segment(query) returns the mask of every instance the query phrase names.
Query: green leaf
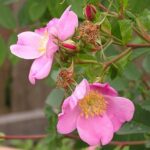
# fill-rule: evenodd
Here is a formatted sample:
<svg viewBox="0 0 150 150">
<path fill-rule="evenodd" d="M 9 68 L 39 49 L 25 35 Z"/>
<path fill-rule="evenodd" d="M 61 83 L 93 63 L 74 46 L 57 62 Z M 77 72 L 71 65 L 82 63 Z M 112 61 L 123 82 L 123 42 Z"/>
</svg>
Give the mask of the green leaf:
<svg viewBox="0 0 150 150">
<path fill-rule="evenodd" d="M 20 58 L 14 55 L 10 52 L 8 53 L 8 57 L 12 64 L 14 64 L 14 65 L 18 63 L 20 59 Z M 10 36 L 8 40 L 8 47 L 10 50 L 10 45 L 16 43 L 17 39 L 17 34 L 15 33 L 11 35 Z"/>
<path fill-rule="evenodd" d="M 150 127 L 145 125 L 141 123 L 133 122 L 129 123 L 128 123 L 123 126 L 117 133 L 119 135 L 134 134 L 135 134 L 150 133 Z"/>
<path fill-rule="evenodd" d="M 48 9 L 52 17 L 60 17 L 65 9 L 68 7 L 67 1 L 64 1 L 64 3 L 62 3 L 62 0 L 47 0 L 47 3 Z"/>
<path fill-rule="evenodd" d="M 83 11 L 84 1 L 82 0 L 67 0 L 68 3 L 72 5 L 71 9 L 77 14 L 79 18 L 83 19 L 84 18 Z"/>
<path fill-rule="evenodd" d="M 120 7 L 123 7 L 123 10 L 125 10 L 128 4 L 128 0 L 117 0 L 116 6 L 118 6 L 118 11 L 120 11 Z"/>
<path fill-rule="evenodd" d="M 132 60 L 137 58 L 141 56 L 150 52 L 150 49 L 148 48 L 137 48 L 139 49 L 135 49 L 137 50 L 132 52 L 131 57 Z"/>
<path fill-rule="evenodd" d="M 29 9 L 29 13 L 31 20 L 35 21 L 36 20 L 40 19 L 43 15 L 46 10 L 47 6 L 46 4 L 46 0 L 42 1 L 44 0 L 40 1 L 39 0 L 37 1 L 33 1 L 30 6 Z"/>
<path fill-rule="evenodd" d="M 130 20 L 124 19 L 126 20 L 123 20 L 119 21 L 119 23 L 121 34 L 123 44 L 125 44 L 131 40 L 132 36 L 132 25 Z"/>
<path fill-rule="evenodd" d="M 121 39 L 122 38 L 121 33 L 121 31 L 119 23 L 117 19 L 113 19 L 111 23 L 112 30 L 112 34 L 119 39 Z"/>
<path fill-rule="evenodd" d="M 125 67 L 126 67 L 129 62 L 131 57 L 130 57 L 132 53 L 133 52 L 129 52 L 128 54 L 119 60 L 118 60 L 116 64 L 121 72 L 122 71 L 123 71 Z"/>
<path fill-rule="evenodd" d="M 128 5 L 130 6 L 129 9 L 132 10 L 133 13 L 141 13 L 145 8 L 150 9 L 150 1 L 148 0 L 143 0 L 145 1 L 141 0 L 138 0 L 138 2 L 137 4 L 137 0 L 129 0 L 128 2 L 129 4 Z"/>
<path fill-rule="evenodd" d="M 7 44 L 6 46 L 5 42 L 1 36 L 0 37 L 0 65 L 2 65 L 5 59 L 7 51 Z"/>
<path fill-rule="evenodd" d="M 112 86 L 113 87 L 119 91 L 123 91 L 123 90 L 127 89 L 128 85 L 128 81 L 127 83 L 128 80 L 122 77 L 116 77 L 114 80 L 110 81 L 110 83 Z"/>
<path fill-rule="evenodd" d="M 55 88 L 57 89 L 53 89 L 48 96 L 46 100 L 46 104 L 47 104 L 53 108 L 54 109 L 59 109 L 63 99 L 64 99 L 64 90 L 60 88 Z"/>
<path fill-rule="evenodd" d="M 0 5 L 0 26 L 1 26 L 8 29 L 14 29 L 16 27 L 16 23 L 12 12 L 9 8 L 1 4 Z"/>
<path fill-rule="evenodd" d="M 111 34 L 111 25 L 108 19 L 106 17 L 105 19 L 101 25 L 101 30 L 102 30 L 107 33 L 110 34 Z"/>
<path fill-rule="evenodd" d="M 146 31 L 150 31 L 150 10 L 146 9 L 141 13 L 143 14 L 140 14 L 139 18 L 138 18 L 144 27 Z"/>
<path fill-rule="evenodd" d="M 150 111 L 150 100 L 144 100 L 146 101 L 142 101 L 140 104 L 140 106 L 144 109 L 148 111 Z"/>
<path fill-rule="evenodd" d="M 136 16 L 131 12 L 127 10 L 126 9 L 125 13 L 128 17 L 128 18 L 133 20 L 134 22 L 136 20 Z"/>
<path fill-rule="evenodd" d="M 150 73 L 150 53 L 147 55 L 146 56 L 143 61 L 143 67 L 147 73 Z"/>
<path fill-rule="evenodd" d="M 24 2 L 24 4 L 20 9 L 18 13 L 18 18 L 19 24 L 20 26 L 24 26 L 30 24 L 31 20 L 29 14 L 29 8 L 32 3 L 32 1 L 30 0 L 28 0 Z"/>
<path fill-rule="evenodd" d="M 109 72 L 110 70 L 110 76 L 111 80 L 115 79 L 117 77 L 118 73 L 118 67 L 115 65 L 111 65 Z"/>
<path fill-rule="evenodd" d="M 129 63 L 125 69 L 124 74 L 124 75 L 127 79 L 132 80 L 136 80 L 140 79 L 141 75 L 141 73 L 137 68 L 135 65 L 136 64 L 131 63 L 130 64 Z"/>
<path fill-rule="evenodd" d="M 125 146 L 122 148 L 121 146 L 117 146 L 114 150 L 130 150 L 130 147 L 129 146 Z"/>
</svg>

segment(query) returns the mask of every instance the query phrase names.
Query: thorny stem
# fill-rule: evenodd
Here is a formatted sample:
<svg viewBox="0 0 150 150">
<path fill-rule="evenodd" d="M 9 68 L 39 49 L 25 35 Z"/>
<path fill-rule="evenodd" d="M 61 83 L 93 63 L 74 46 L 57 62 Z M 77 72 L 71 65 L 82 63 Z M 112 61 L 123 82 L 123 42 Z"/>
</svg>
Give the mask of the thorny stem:
<svg viewBox="0 0 150 150">
<path fill-rule="evenodd" d="M 97 62 L 98 61 L 92 60 L 85 60 L 81 59 L 83 60 L 77 59 L 75 62 L 75 63 L 80 64 L 102 64 Z"/>
<path fill-rule="evenodd" d="M 150 47 L 150 44 L 134 44 L 130 43 L 126 45 L 128 47 L 137 48 L 141 48 L 144 47 L 142 48 L 146 47 Z"/>
<path fill-rule="evenodd" d="M 133 48 L 128 48 L 128 49 L 124 51 L 115 57 L 111 60 L 104 63 L 103 66 L 103 68 L 104 66 L 103 71 L 107 70 L 108 67 L 112 64 L 120 59 L 129 53 L 132 49 Z"/>
<path fill-rule="evenodd" d="M 103 11 L 113 15 L 117 17 L 118 17 L 117 13 L 111 11 L 103 5 L 100 3 L 98 4 L 100 5 L 98 5 L 100 9 L 104 10 Z"/>
<path fill-rule="evenodd" d="M 113 141 L 109 144 L 114 145 L 124 146 L 131 145 L 143 145 L 147 143 L 147 141 L 145 140 L 141 141 Z"/>
<path fill-rule="evenodd" d="M 47 137 L 47 135 L 45 134 L 40 134 L 38 135 L 4 135 L 0 136 L 0 139 L 10 140 L 13 139 L 18 139 L 22 140 L 31 139 L 41 139 Z"/>
<path fill-rule="evenodd" d="M 150 43 L 150 39 L 146 33 L 145 32 L 146 35 L 143 34 L 134 27 L 133 26 L 133 30 L 134 30 L 136 34 L 149 43 Z"/>
<path fill-rule="evenodd" d="M 48 135 L 44 134 L 41 134 L 37 135 L 6 135 L 0 136 L 0 139 L 10 140 L 15 139 L 21 140 L 34 139 L 34 140 L 46 138 Z M 124 146 L 129 145 L 143 145 L 147 143 L 147 141 L 145 140 L 141 141 L 113 141 L 109 143 L 112 145 Z M 67 134 L 66 136 L 65 134 L 65 137 L 73 139 L 80 139 L 78 135 L 71 134 Z"/>
<path fill-rule="evenodd" d="M 123 0 L 121 0 L 120 13 L 119 18 L 122 19 L 124 18 L 124 11 L 123 4 Z"/>
<path fill-rule="evenodd" d="M 150 44 L 149 43 L 147 44 L 148 43 L 144 44 L 137 44 L 133 43 L 129 43 L 124 46 L 129 47 L 136 49 L 134 48 L 141 48 L 144 47 L 142 48 L 149 47 L 150 47 Z M 103 35 L 109 37 L 113 39 L 113 44 L 114 44 L 118 45 L 123 46 L 120 39 L 116 38 L 115 36 L 104 33 L 102 33 Z"/>
</svg>

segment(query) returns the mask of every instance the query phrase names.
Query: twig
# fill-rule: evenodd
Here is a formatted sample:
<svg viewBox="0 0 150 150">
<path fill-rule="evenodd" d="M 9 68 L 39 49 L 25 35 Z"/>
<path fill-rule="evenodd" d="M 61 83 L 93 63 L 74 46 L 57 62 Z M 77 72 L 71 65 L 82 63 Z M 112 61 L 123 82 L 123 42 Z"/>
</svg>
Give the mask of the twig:
<svg viewBox="0 0 150 150">
<path fill-rule="evenodd" d="M 22 140 L 31 139 L 41 139 L 46 137 L 48 135 L 44 134 L 40 134 L 38 135 L 4 135 L 0 136 L 0 139 L 10 140 L 13 139 L 18 139 Z"/>
<path fill-rule="evenodd" d="M 31 139 L 35 140 L 36 139 L 42 139 L 48 136 L 49 135 L 43 134 L 38 134 L 40 135 L 36 134 L 38 135 L 6 135 L 0 136 L 0 139 L 12 140 L 13 139 L 24 140 Z M 147 141 L 145 140 L 141 141 L 114 141 L 110 142 L 110 145 L 117 145 L 121 146 L 130 145 L 143 145 L 147 143 Z M 75 139 L 79 139 L 81 138 L 77 135 L 72 134 L 63 135 L 66 136 L 64 137 Z"/>
<path fill-rule="evenodd" d="M 82 60 L 79 59 L 75 60 L 75 63 L 80 64 L 101 64 L 97 62 L 98 61 L 92 60 Z"/>
<path fill-rule="evenodd" d="M 123 57 L 127 54 L 132 50 L 132 48 L 128 48 L 128 49 L 124 51 L 115 57 L 111 60 L 104 63 L 103 66 L 104 66 L 103 71 L 105 71 L 109 66 Z"/>
<path fill-rule="evenodd" d="M 150 43 L 150 38 L 147 34 L 147 33 L 142 34 L 142 33 L 138 31 L 134 26 L 133 29 L 138 36 L 139 36 L 146 41 Z"/>
<path fill-rule="evenodd" d="M 126 45 L 127 47 L 138 48 L 146 47 L 150 47 L 150 44 L 133 44 L 131 43 Z"/>
<path fill-rule="evenodd" d="M 117 17 L 118 17 L 117 13 L 111 11 L 103 5 L 100 3 L 98 5 L 100 9 L 104 10 L 103 11 L 116 16 Z"/>
<path fill-rule="evenodd" d="M 120 9 L 120 13 L 119 18 L 122 19 L 124 18 L 124 11 L 123 0 L 121 0 Z"/>
<path fill-rule="evenodd" d="M 121 146 L 130 145 L 143 145 L 147 143 L 147 141 L 145 140 L 141 141 L 113 141 L 109 143 L 112 145 L 117 145 Z"/>
</svg>

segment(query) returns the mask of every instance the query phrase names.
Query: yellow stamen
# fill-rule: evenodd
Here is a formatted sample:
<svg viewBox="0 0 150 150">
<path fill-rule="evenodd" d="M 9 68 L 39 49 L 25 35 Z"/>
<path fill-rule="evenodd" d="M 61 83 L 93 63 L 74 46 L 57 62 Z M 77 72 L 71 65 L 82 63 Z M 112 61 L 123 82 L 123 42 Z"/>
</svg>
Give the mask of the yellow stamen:
<svg viewBox="0 0 150 150">
<path fill-rule="evenodd" d="M 82 99 L 80 100 L 78 104 L 80 108 L 82 113 L 80 114 L 83 115 L 87 118 L 89 117 L 93 117 L 96 116 L 101 115 L 106 111 L 107 107 L 107 102 L 104 98 L 103 95 L 96 91 L 92 91 L 88 92 L 86 96 Z"/>
<path fill-rule="evenodd" d="M 41 38 L 40 45 L 38 50 L 42 53 L 44 53 L 46 50 L 46 48 L 48 40 L 48 35 L 47 31 L 43 34 L 45 35 Z"/>
</svg>

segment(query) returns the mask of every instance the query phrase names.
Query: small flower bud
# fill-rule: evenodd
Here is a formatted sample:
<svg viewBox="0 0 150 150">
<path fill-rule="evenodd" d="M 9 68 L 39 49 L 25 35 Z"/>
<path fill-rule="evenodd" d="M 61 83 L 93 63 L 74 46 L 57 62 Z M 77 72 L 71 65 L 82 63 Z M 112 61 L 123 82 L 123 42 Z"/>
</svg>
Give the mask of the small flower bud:
<svg viewBox="0 0 150 150">
<path fill-rule="evenodd" d="M 57 86 L 62 88 L 67 89 L 70 85 L 74 83 L 74 64 L 73 61 L 69 68 L 62 69 L 59 74 L 57 78 Z"/>
<path fill-rule="evenodd" d="M 76 43 L 73 41 L 69 39 L 69 40 L 64 41 L 62 42 L 62 46 L 66 49 L 70 51 L 75 51 L 76 49 Z"/>
<path fill-rule="evenodd" d="M 95 6 L 91 4 L 89 4 L 85 7 L 84 12 L 84 13 L 87 19 L 91 21 L 92 20 L 93 20 L 95 16 L 97 11 Z"/>
</svg>

